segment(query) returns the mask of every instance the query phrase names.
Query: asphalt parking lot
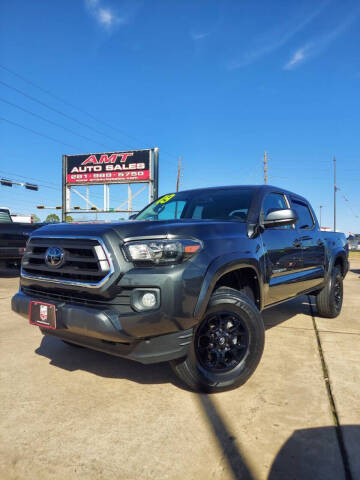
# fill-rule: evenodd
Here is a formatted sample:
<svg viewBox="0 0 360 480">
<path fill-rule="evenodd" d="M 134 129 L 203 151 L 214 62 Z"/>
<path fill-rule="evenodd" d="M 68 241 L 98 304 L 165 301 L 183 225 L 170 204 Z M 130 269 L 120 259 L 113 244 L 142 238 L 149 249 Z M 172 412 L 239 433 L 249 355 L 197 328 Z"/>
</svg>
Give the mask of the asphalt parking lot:
<svg viewBox="0 0 360 480">
<path fill-rule="evenodd" d="M 261 479 L 274 480 L 307 479 L 360 479 L 360 258 L 351 261 L 351 270 L 345 280 L 345 297 L 342 315 L 336 319 L 318 319 L 311 297 L 306 296 L 265 312 L 266 346 L 261 364 L 246 385 L 239 389 L 214 395 L 200 395 L 187 391 L 173 374 L 167 364 L 146 366 L 104 354 L 68 346 L 57 339 L 42 336 L 38 329 L 11 312 L 10 300 L 18 285 L 18 278 L 0 278 L 0 479 L 115 479 L 119 480 L 170 479 Z"/>
</svg>

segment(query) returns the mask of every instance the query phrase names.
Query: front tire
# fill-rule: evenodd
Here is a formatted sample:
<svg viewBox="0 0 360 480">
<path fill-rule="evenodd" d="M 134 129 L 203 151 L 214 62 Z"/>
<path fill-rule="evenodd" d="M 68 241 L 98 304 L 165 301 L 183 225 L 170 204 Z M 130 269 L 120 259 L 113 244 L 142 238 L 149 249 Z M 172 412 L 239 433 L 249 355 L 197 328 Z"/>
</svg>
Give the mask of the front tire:
<svg viewBox="0 0 360 480">
<path fill-rule="evenodd" d="M 316 299 L 317 310 L 319 315 L 323 317 L 330 318 L 335 318 L 340 314 L 342 306 L 343 298 L 343 279 L 341 271 L 339 267 L 335 266 L 332 271 L 329 279 L 325 287 L 317 294 Z"/>
<path fill-rule="evenodd" d="M 207 309 L 203 318 L 194 333 L 193 340 L 186 358 L 170 362 L 178 377 L 188 385 L 193 391 L 216 392 L 237 387 L 245 383 L 254 372 L 261 358 L 264 347 L 264 324 L 259 311 L 252 300 L 245 296 L 237 290 L 226 287 L 220 287 L 212 295 Z"/>
</svg>

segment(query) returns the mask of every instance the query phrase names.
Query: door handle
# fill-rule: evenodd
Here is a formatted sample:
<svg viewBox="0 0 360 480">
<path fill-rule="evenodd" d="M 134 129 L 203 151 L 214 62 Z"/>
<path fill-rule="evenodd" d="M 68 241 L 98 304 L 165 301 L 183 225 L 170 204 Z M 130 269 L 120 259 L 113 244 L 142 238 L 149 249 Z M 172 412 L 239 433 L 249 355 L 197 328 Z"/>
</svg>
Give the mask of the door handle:
<svg viewBox="0 0 360 480">
<path fill-rule="evenodd" d="M 324 242 L 320 239 L 317 241 L 317 245 L 322 246 L 324 246 Z"/>
<path fill-rule="evenodd" d="M 306 235 L 301 237 L 300 236 L 299 240 L 302 241 L 312 240 L 314 238 L 308 235 Z"/>
<path fill-rule="evenodd" d="M 302 245 L 302 241 L 301 243 L 300 239 L 295 239 L 293 243 L 293 246 L 296 248 L 300 248 Z"/>
</svg>

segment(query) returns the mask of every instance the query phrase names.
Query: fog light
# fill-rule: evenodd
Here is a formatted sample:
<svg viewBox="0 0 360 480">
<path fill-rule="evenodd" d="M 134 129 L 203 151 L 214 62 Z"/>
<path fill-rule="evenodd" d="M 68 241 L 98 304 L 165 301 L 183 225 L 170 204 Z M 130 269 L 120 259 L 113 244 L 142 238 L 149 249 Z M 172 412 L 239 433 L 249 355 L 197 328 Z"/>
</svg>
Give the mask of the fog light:
<svg viewBox="0 0 360 480">
<path fill-rule="evenodd" d="M 147 292 L 149 293 L 146 293 L 142 296 L 141 301 L 142 305 L 147 308 L 151 308 L 155 306 L 157 302 L 157 300 L 155 294 L 153 293 Z"/>
<path fill-rule="evenodd" d="M 132 308 L 139 312 L 143 311 L 147 311 L 157 309 L 160 307 L 160 289 L 154 288 L 138 288 L 133 290 L 130 301 Z"/>
</svg>

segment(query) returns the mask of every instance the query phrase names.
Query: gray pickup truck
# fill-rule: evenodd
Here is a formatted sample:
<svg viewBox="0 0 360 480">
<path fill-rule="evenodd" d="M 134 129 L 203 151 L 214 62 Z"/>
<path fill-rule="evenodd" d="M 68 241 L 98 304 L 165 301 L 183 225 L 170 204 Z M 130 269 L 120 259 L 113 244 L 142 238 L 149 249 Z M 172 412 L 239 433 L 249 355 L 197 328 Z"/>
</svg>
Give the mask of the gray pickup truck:
<svg viewBox="0 0 360 480">
<path fill-rule="evenodd" d="M 264 326 L 261 314 L 263 309 L 305 293 L 315 295 L 319 315 L 332 318 L 340 314 L 343 297 L 343 280 L 348 270 L 347 242 L 344 234 L 320 231 L 315 214 L 307 200 L 297 194 L 270 186 L 233 186 L 201 189 L 164 195 L 145 208 L 131 221 L 116 224 L 48 225 L 32 233 L 22 261 L 20 288 L 12 300 L 12 309 L 41 329 L 43 334 L 56 336 L 70 345 L 82 346 L 145 363 L 170 361 L 176 374 L 193 390 L 216 391 L 241 385 L 251 376 L 260 361 L 264 345 Z"/>
</svg>

